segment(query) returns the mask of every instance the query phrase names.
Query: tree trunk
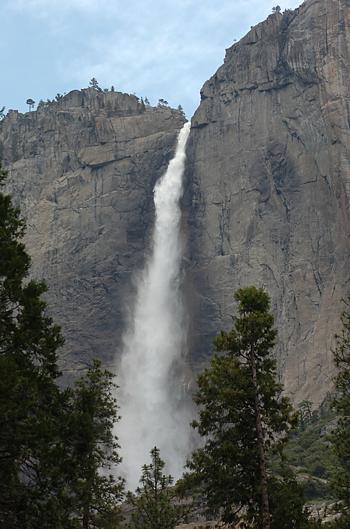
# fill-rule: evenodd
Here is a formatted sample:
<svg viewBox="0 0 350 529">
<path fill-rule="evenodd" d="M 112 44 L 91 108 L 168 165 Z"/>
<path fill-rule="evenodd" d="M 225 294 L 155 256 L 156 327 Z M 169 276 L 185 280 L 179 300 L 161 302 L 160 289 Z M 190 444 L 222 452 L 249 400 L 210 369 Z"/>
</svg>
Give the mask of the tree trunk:
<svg viewBox="0 0 350 529">
<path fill-rule="evenodd" d="M 255 404 L 256 426 L 258 442 L 259 465 L 260 469 L 261 489 L 261 501 L 262 523 L 262 529 L 270 529 L 271 525 L 268 490 L 267 467 L 264 446 L 264 437 L 260 409 L 258 393 L 257 379 L 256 366 L 254 352 L 251 352 L 251 361 L 252 377 L 255 394 Z"/>
<path fill-rule="evenodd" d="M 85 529 L 89 529 L 89 523 L 90 513 L 89 504 L 87 503 L 86 502 L 83 508 L 83 513 L 82 528 Z"/>
</svg>

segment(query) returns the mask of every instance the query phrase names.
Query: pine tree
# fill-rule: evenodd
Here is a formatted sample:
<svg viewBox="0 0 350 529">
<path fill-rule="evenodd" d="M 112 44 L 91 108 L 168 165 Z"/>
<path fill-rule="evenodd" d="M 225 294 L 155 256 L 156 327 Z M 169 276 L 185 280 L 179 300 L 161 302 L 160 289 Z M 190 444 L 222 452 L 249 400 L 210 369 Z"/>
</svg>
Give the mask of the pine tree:
<svg viewBox="0 0 350 529">
<path fill-rule="evenodd" d="M 35 105 L 35 101 L 31 98 L 28 98 L 26 101 L 27 106 L 28 104 L 29 110 L 30 111 L 32 111 L 33 110 Z"/>
<path fill-rule="evenodd" d="M 78 380 L 73 390 L 70 391 L 69 402 L 70 409 L 67 415 L 67 426 L 65 434 L 67 441 L 68 451 L 65 455 L 67 472 L 65 478 L 69 486 L 69 492 L 73 506 L 73 518 L 80 520 L 83 529 L 115 527 L 120 515 L 118 505 L 123 495 L 124 483 L 122 479 L 114 477 L 116 468 L 120 461 L 118 453 L 119 445 L 113 431 L 114 424 L 119 419 L 117 403 L 114 396 L 116 388 L 112 373 L 102 369 L 99 361 L 94 361 L 93 365 L 89 368 L 85 376 Z"/>
<path fill-rule="evenodd" d="M 142 97 L 141 96 L 140 102 L 140 106 L 141 112 L 145 112 L 146 108 L 146 106 L 144 101 Z"/>
<path fill-rule="evenodd" d="M 46 289 L 45 283 L 28 280 L 30 260 L 22 241 L 25 225 L 18 209 L 13 207 L 10 196 L 0 193 L 0 426 L 0 526 L 9 529 L 36 529 L 41 526 L 47 529 L 91 529 L 98 525 L 99 529 L 115 528 L 118 506 L 124 483 L 108 474 L 109 467 L 119 462 L 117 441 L 113 433 L 113 424 L 118 418 L 111 373 L 101 370 L 98 363 L 94 363 L 85 376 L 78 380 L 74 388 L 61 390 L 58 384 L 57 352 L 63 341 L 60 330 L 46 314 L 46 304 L 41 298 Z M 6 174 L 0 167 L 0 181 L 3 185 Z"/>
<path fill-rule="evenodd" d="M 140 487 L 136 488 L 136 494 L 128 493 L 128 500 L 133 508 L 130 529 L 174 529 L 176 525 L 186 517 L 188 507 L 176 503 L 175 494 L 175 489 L 172 487 L 173 483 L 173 478 L 169 475 L 163 474 L 165 463 L 161 460 L 159 449 L 155 447 L 150 451 L 151 459 L 151 465 L 143 465 L 140 483 Z"/>
<path fill-rule="evenodd" d="M 269 456 L 273 450 L 280 450 L 295 419 L 288 399 L 282 396 L 282 386 L 276 382 L 276 363 L 271 357 L 277 334 L 273 326 L 273 315 L 269 312 L 270 304 L 269 296 L 261 289 L 250 287 L 238 290 L 235 295 L 238 306 L 238 314 L 231 331 L 220 333 L 215 342 L 217 352 L 222 353 L 212 357 L 210 366 L 198 377 L 198 390 L 194 400 L 199 407 L 199 419 L 192 424 L 205 440 L 203 447 L 195 451 L 188 465 L 192 473 L 187 476 L 188 482 L 197 482 L 200 486 L 210 512 L 221 515 L 223 523 L 234 524 L 240 519 L 244 519 L 253 526 L 263 529 L 274 527 L 270 493 Z"/>
<path fill-rule="evenodd" d="M 305 506 L 304 488 L 297 480 L 290 467 L 284 463 L 282 463 L 278 476 L 270 475 L 268 482 L 268 489 L 270 510 L 272 514 L 271 519 L 271 529 L 315 529 L 319 526 L 313 523 L 309 518 L 309 514 Z"/>
<path fill-rule="evenodd" d="M 185 113 L 183 108 L 181 104 L 178 105 L 178 110 L 181 114 L 184 118 L 185 117 Z"/>
<path fill-rule="evenodd" d="M 101 91 L 101 87 L 100 89 L 99 84 L 96 78 L 94 77 L 90 79 L 89 85 L 90 87 L 95 89 L 99 91 Z"/>
<path fill-rule="evenodd" d="M 8 528 L 24 526 L 29 527 L 26 516 L 33 507 L 33 500 L 36 493 L 36 467 L 44 446 L 44 432 L 50 428 L 49 411 L 56 401 L 58 390 L 54 381 L 58 375 L 57 362 L 57 350 L 63 342 L 60 331 L 45 314 L 46 305 L 41 296 L 46 290 L 44 283 L 28 280 L 30 260 L 21 241 L 23 237 L 25 225 L 17 208 L 13 207 L 10 196 L 0 193 L 0 384 L 0 525 Z M 0 167 L 0 182 L 3 186 L 6 174 Z"/>
<path fill-rule="evenodd" d="M 41 451 L 39 461 L 35 461 L 36 483 L 32 495 L 35 507 L 34 514 L 30 509 L 26 516 L 26 529 L 38 528 L 38 524 L 46 529 L 116 529 L 120 520 L 120 504 L 124 490 L 124 481 L 120 478 L 115 478 L 118 463 L 120 462 L 117 439 L 113 432 L 114 424 L 118 420 L 116 400 L 114 396 L 116 387 L 113 382 L 113 374 L 101 368 L 99 362 L 95 361 L 85 374 L 72 387 L 59 392 L 55 409 L 49 409 L 46 421 L 46 430 L 41 430 L 40 435 L 45 448 Z"/>
<path fill-rule="evenodd" d="M 336 429 L 333 433 L 332 438 L 333 445 L 338 461 L 339 465 L 333 485 L 337 496 L 343 503 L 343 514 L 344 524 L 350 524 L 350 309 L 350 295 L 346 302 L 347 307 L 341 316 L 342 328 L 340 334 L 336 336 L 336 345 L 334 353 L 335 364 L 338 369 L 338 373 L 335 380 L 336 395 L 334 401 L 334 407 L 339 417 Z"/>
</svg>

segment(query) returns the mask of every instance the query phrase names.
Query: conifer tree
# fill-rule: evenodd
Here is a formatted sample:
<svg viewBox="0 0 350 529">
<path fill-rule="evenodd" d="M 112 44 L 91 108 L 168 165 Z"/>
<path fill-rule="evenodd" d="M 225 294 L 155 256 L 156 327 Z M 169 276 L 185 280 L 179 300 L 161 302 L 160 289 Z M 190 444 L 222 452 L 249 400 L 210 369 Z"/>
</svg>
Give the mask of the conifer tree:
<svg viewBox="0 0 350 529">
<path fill-rule="evenodd" d="M 124 481 L 120 478 L 116 479 L 114 475 L 116 467 L 121 460 L 118 454 L 119 445 L 113 431 L 114 424 L 119 419 L 117 403 L 115 397 L 116 386 L 113 381 L 113 376 L 109 371 L 102 369 L 99 361 L 95 361 L 84 376 L 78 380 L 74 388 L 69 395 L 69 411 L 65 436 L 68 441 L 68 452 L 65 456 L 67 465 L 66 481 L 69 485 L 69 492 L 72 502 L 72 518 L 80 520 L 82 529 L 90 529 L 94 528 L 105 529 L 116 526 L 120 516 L 119 505 L 123 495 Z"/>
<path fill-rule="evenodd" d="M 345 525 L 350 523 L 350 308 L 350 295 L 346 302 L 347 307 L 341 316 L 342 328 L 340 334 L 336 336 L 336 345 L 334 353 L 335 364 L 338 369 L 338 373 L 335 380 L 336 395 L 334 401 L 334 407 L 339 417 L 337 426 L 332 436 L 333 446 L 338 459 L 339 465 L 334 482 L 334 487 L 336 495 L 342 501 L 343 519 Z"/>
<path fill-rule="evenodd" d="M 97 80 L 95 77 L 92 77 L 89 83 L 89 85 L 90 87 L 95 89 L 99 91 L 101 91 L 101 89 Z"/>
<path fill-rule="evenodd" d="M 46 289 L 45 283 L 28 280 L 30 259 L 22 242 L 25 226 L 18 209 L 14 207 L 9 196 L 0 192 L 0 481 L 0 526 L 9 529 L 36 529 L 40 527 L 47 529 L 92 529 L 98 524 L 99 529 L 114 528 L 117 517 L 117 505 L 122 493 L 123 483 L 106 474 L 110 466 L 119 463 L 117 441 L 113 433 L 113 424 L 118 419 L 111 373 L 102 370 L 96 362 L 73 389 L 61 390 L 58 384 L 57 350 L 64 343 L 60 330 L 46 314 L 46 304 L 41 298 Z M 2 186 L 7 175 L 0 167 L 0 182 Z"/>
<path fill-rule="evenodd" d="M 231 525 L 243 519 L 254 527 L 269 529 L 274 527 L 271 494 L 280 486 L 275 482 L 272 488 L 268 464 L 270 452 L 281 448 L 294 421 L 294 415 L 288 399 L 282 396 L 282 386 L 276 382 L 276 368 L 272 353 L 277 333 L 273 326 L 273 317 L 271 313 L 269 296 L 261 289 L 250 287 L 238 290 L 235 295 L 238 306 L 238 315 L 235 319 L 232 331 L 220 333 L 215 342 L 218 355 L 213 356 L 210 365 L 198 378 L 198 390 L 194 400 L 199 407 L 199 419 L 192 424 L 204 439 L 204 446 L 194 452 L 188 465 L 191 472 L 184 481 L 200 484 L 209 511 L 217 515 L 221 514 L 222 521 Z M 304 527 L 301 523 L 290 527 Z"/>
<path fill-rule="evenodd" d="M 9 196 L 0 192 L 0 385 L 0 525 L 8 528 L 24 526 L 23 517 L 33 504 L 34 486 L 36 479 L 35 467 L 43 447 L 45 432 L 50 429 L 49 411 L 56 400 L 58 391 L 54 382 L 59 373 L 57 367 L 57 349 L 63 342 L 59 329 L 45 314 L 45 304 L 41 297 L 46 289 L 44 283 L 27 279 L 30 265 L 30 259 L 25 250 L 22 240 L 25 226 L 18 209 L 14 207 Z M 6 174 L 0 167 L 0 185 L 3 186 Z"/>
<path fill-rule="evenodd" d="M 155 446 L 150 453 L 151 457 L 151 461 L 150 465 L 144 465 L 142 469 L 142 473 L 140 481 L 140 485 L 136 490 L 136 494 L 128 493 L 128 500 L 133 508 L 130 529 L 174 529 L 177 524 L 184 520 L 188 509 L 182 505 L 176 504 L 175 497 L 175 489 L 172 487 L 173 483 L 173 478 L 169 475 L 163 474 L 165 464 L 160 457 L 160 450 Z"/>
</svg>

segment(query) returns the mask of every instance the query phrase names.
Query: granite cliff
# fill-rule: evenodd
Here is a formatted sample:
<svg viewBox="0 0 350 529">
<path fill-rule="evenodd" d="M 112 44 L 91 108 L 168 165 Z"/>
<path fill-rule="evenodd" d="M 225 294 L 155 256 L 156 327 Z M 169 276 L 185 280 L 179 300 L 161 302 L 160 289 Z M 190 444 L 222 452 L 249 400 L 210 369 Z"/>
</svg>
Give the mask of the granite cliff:
<svg viewBox="0 0 350 529">
<path fill-rule="evenodd" d="M 155 182 L 165 170 L 174 152 L 177 136 L 185 120 L 181 112 L 166 108 L 153 108 L 140 103 L 137 97 L 115 92 L 100 92 L 91 88 L 80 91 L 72 91 L 57 102 L 41 104 L 37 111 L 24 114 L 12 111 L 0 125 L 0 138 L 4 162 L 9 168 L 9 188 L 27 220 L 26 244 L 32 259 L 32 276 L 45 278 L 49 287 L 49 310 L 62 326 L 66 342 L 62 355 L 62 364 L 66 377 L 94 357 L 99 357 L 111 368 L 120 341 L 133 291 L 131 277 L 143 264 L 153 223 L 153 189 Z"/>
<path fill-rule="evenodd" d="M 193 118 L 188 158 L 188 186 L 185 206 L 189 250 L 188 283 L 192 288 L 192 349 L 197 359 L 210 352 L 202 346 L 209 343 L 218 328 L 230 326 L 230 315 L 234 312 L 232 290 L 252 283 L 266 287 L 271 295 L 279 333 L 277 352 L 280 372 L 287 388 L 297 399 L 308 398 L 319 403 L 330 386 L 333 372 L 331 346 L 342 308 L 341 298 L 348 289 L 350 240 L 349 196 L 350 172 L 350 0 L 307 0 L 298 10 L 270 15 L 267 20 L 256 26 L 239 42 L 227 50 L 224 63 L 202 89 L 200 105 Z"/>
<path fill-rule="evenodd" d="M 185 292 L 190 318 L 189 348 L 194 369 L 204 364 L 212 349 L 212 338 L 220 328 L 228 328 L 234 309 L 232 294 L 236 288 L 249 284 L 263 285 L 270 292 L 279 332 L 277 352 L 280 373 L 291 395 L 320 402 L 330 386 L 333 369 L 330 349 L 341 311 L 341 299 L 348 287 L 349 270 L 350 118 L 349 82 L 350 38 L 350 0 L 307 0 L 298 10 L 273 14 L 226 51 L 225 62 L 202 88 L 200 105 L 193 117 L 188 149 L 182 230 L 186 246 L 185 273 Z M 152 188 L 173 154 L 177 135 L 185 119 L 180 112 L 171 109 L 144 107 L 135 96 L 91 89 L 71 92 L 58 102 L 41 105 L 36 112 L 20 114 L 12 110 L 0 125 L 0 152 L 10 172 L 9 186 L 28 221 L 26 243 L 33 259 L 33 274 L 48 280 L 50 310 L 61 324 L 66 338 L 65 367 L 74 370 L 89 357 L 98 356 L 109 366 L 118 347 L 132 297 L 132 277 L 145 261 L 153 219 Z"/>
</svg>

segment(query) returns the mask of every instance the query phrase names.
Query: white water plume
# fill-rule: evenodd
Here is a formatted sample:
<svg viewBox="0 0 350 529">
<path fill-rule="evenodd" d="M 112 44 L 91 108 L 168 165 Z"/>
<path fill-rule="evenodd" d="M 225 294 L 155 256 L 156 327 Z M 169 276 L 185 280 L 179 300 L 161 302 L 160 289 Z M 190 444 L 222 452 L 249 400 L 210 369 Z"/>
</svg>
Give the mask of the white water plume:
<svg viewBox="0 0 350 529">
<path fill-rule="evenodd" d="M 124 349 L 119 370 L 120 402 L 122 418 L 117 427 L 123 461 L 122 465 L 130 488 L 135 488 L 138 484 L 142 465 L 149 463 L 149 452 L 155 445 L 160 449 L 161 457 L 167 462 L 167 470 L 176 478 L 180 476 L 189 447 L 190 427 L 190 415 L 183 398 L 183 388 L 185 373 L 183 358 L 186 339 L 186 328 L 180 290 L 180 270 L 182 255 L 182 247 L 180 237 L 180 222 L 181 214 L 179 202 L 183 191 L 182 182 L 186 156 L 185 151 L 191 123 L 186 123 L 179 134 L 175 156 L 170 162 L 167 170 L 157 183 L 154 190 L 155 218 L 152 253 L 139 279 L 135 305 L 130 326 L 124 337 Z"/>
</svg>

